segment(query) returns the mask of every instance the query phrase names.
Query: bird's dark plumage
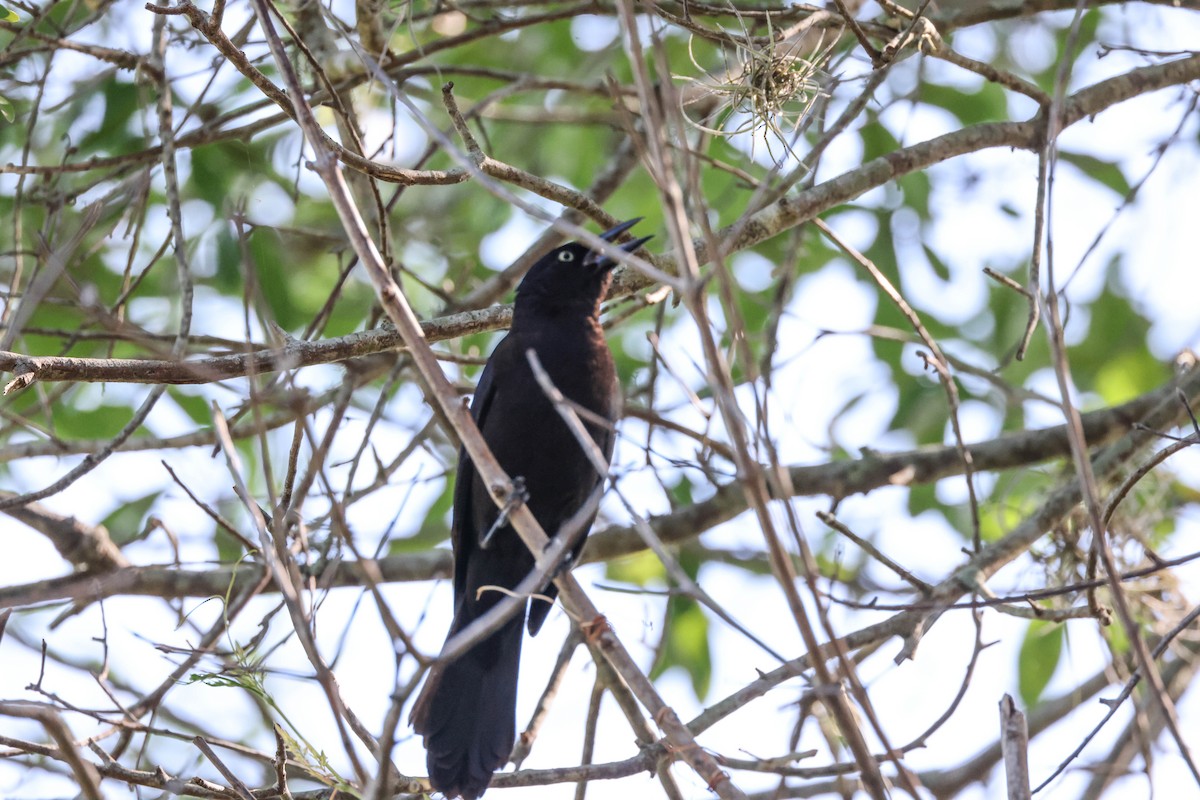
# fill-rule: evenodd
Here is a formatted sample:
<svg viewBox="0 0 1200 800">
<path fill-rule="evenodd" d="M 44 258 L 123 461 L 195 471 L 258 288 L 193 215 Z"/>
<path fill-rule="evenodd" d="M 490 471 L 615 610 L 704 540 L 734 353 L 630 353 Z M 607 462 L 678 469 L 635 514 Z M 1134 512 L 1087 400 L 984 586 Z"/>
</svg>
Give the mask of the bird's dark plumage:
<svg viewBox="0 0 1200 800">
<path fill-rule="evenodd" d="M 523 479 L 529 509 L 550 537 L 585 504 L 601 477 L 534 377 L 525 352 L 532 348 L 556 387 L 569 399 L 610 422 L 618 416 L 616 370 L 597 317 L 615 262 L 576 242 L 553 250 L 534 264 L 518 288 L 510 334 L 498 344 L 484 367 L 470 410 L 493 454 L 509 476 Z M 411 719 L 415 731 L 424 736 L 431 785 L 446 796 L 474 800 L 485 792 L 494 771 L 506 764 L 514 745 L 516 692 L 524 615 L 517 614 L 499 629 L 432 675 L 414 706 Z M 515 531 L 507 524 L 490 533 L 500 512 L 465 451 L 460 454 L 453 508 L 452 540 L 455 556 L 454 582 L 455 612 L 448 639 L 486 612 L 504 595 L 495 591 L 476 592 L 489 585 L 512 589 L 531 572 L 535 560 Z M 526 626 L 536 635 L 552 605 L 536 598 L 530 601 Z M 609 460 L 613 447 L 612 429 L 585 421 L 587 430 Z M 638 221 L 634 219 L 600 235 L 611 242 Z M 650 237 L 621 245 L 631 253 Z M 552 599 L 558 593 L 552 583 L 540 591 Z M 579 536 L 571 556 L 577 558 L 585 537 Z"/>
</svg>

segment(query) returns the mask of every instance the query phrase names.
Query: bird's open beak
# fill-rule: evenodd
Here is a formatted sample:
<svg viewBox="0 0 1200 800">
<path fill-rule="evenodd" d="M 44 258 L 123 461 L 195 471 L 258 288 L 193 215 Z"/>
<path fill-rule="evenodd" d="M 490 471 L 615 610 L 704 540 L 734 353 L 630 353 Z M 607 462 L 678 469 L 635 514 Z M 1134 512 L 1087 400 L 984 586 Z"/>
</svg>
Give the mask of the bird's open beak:
<svg viewBox="0 0 1200 800">
<path fill-rule="evenodd" d="M 600 238 L 608 242 L 614 242 L 619 236 L 627 231 L 643 219 L 641 216 L 627 221 L 599 234 Z M 597 267 L 603 269 L 610 269 L 616 266 L 617 262 L 608 256 L 594 251 L 588 253 L 584 260 L 585 266 Z M 632 253 L 639 249 L 644 243 L 650 240 L 654 236 L 644 236 L 619 245 L 620 249 L 628 253 Z"/>
</svg>

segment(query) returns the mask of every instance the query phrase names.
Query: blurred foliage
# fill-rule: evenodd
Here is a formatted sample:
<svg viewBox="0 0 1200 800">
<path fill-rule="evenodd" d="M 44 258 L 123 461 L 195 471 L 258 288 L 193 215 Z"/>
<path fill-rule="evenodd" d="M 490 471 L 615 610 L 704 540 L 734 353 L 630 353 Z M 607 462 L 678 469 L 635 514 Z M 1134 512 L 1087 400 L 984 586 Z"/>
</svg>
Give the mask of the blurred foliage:
<svg viewBox="0 0 1200 800">
<path fill-rule="evenodd" d="M 1020 650 L 1018 665 L 1018 682 L 1019 694 L 1025 707 L 1032 708 L 1036 706 L 1059 664 L 1065 632 L 1064 626 L 1058 623 L 1036 620 L 1029 622 Z"/>
<path fill-rule="evenodd" d="M 243 78 L 223 68 L 203 95 L 176 89 L 177 136 L 199 135 L 198 144 L 181 149 L 181 197 L 197 289 L 229 306 L 216 325 L 197 314 L 192 333 L 236 340 L 245 334 L 224 324 L 250 304 L 252 336 L 265 342 L 267 324 L 299 336 L 321 314 L 316 336 L 333 337 L 360 330 L 375 319 L 371 292 L 356 270 L 339 283 L 352 258 L 334 213 L 303 167 L 295 128 L 281 123 L 251 137 L 224 134 L 262 113 L 258 92 Z M 632 73 L 616 38 L 595 51 L 577 47 L 578 32 L 597 19 L 584 16 L 515 28 L 501 37 L 471 38 L 414 63 L 424 69 L 403 84 L 434 122 L 446 124 L 436 97 L 440 81 L 453 78 L 461 106 L 504 94 L 470 122 L 489 154 L 573 187 L 586 187 L 606 165 L 629 116 L 604 88 L 605 76 L 628 87 Z M 26 262 L 76 228 L 83 205 L 153 164 L 156 90 L 146 76 L 120 68 L 77 69 L 97 62 L 79 54 L 74 71 L 52 72 L 57 100 L 41 109 L 36 128 L 28 129 L 38 96 L 10 71 L 0 88 L 13 124 L 0 126 L 0 161 L 48 165 L 110 159 L 111 165 L 24 177 L 19 207 L 8 190 L 0 195 L 0 211 L 20 235 Z M 94 357 L 161 356 L 179 317 L 178 284 L 166 223 L 166 194 L 157 168 L 147 196 L 130 196 L 126 218 L 116 232 L 85 236 L 66 276 L 27 321 L 17 348 L 32 353 Z M 377 186 L 388 211 L 390 250 L 418 280 L 460 295 L 493 275 L 480 257 L 491 237 L 522 216 L 474 182 L 442 187 Z M 856 140 L 862 162 L 887 156 L 910 139 L 902 120 L 928 109 L 966 126 L 1008 119 L 1010 93 L 997 84 L 963 72 L 947 81 L 945 65 L 918 55 L 896 66 L 914 78 L 906 89 L 882 88 L 846 137 Z M 1071 344 L 1071 364 L 1080 387 L 1106 405 L 1121 402 L 1162 383 L 1170 372 L 1147 348 L 1148 318 L 1128 297 L 1114 270 L 1098 295 L 1073 303 L 1072 311 L 1089 317 L 1088 333 Z M 761 335 L 792 299 L 797 275 L 818 274 L 836 254 L 829 243 L 808 234 L 794 253 L 781 235 L 754 248 L 773 265 L 792 262 L 796 275 L 773 275 L 767 288 L 734 287 L 719 324 L 722 344 L 753 359 L 732 359 L 734 378 L 744 383 L 772 346 L 795 350 L 799 344 Z M 862 250 L 902 292 L 908 292 L 911 254 L 896 237 L 899 216 L 915 227 L 926 267 L 949 286 L 958 271 L 955 257 L 927 241 L 940 220 L 931 173 L 911 172 L 850 206 L 873 215 L 877 228 Z M 1045 344 L 1037 335 L 1024 362 L 1011 358 L 1024 327 L 1028 307 L 1011 289 L 991 283 L 976 325 L 944 321 L 931 303 L 922 302 L 921 319 L 935 339 L 961 342 L 993 357 L 996 374 L 1017 387 L 1048 362 Z M 886 427 L 920 445 L 944 443 L 948 410 L 934 376 L 917 377 L 910 346 L 878 336 L 870 340 L 875 358 L 890 370 L 899 401 Z M 741 175 L 766 177 L 762 156 L 751 160 L 747 140 L 691 133 L 708 160 L 698 180 L 718 226 L 735 221 L 754 192 Z M 77 388 L 67 387 L 55 403 L 37 403 L 29 394 L 8 399 L 12 414 L 68 438 L 111 438 L 129 420 L 129 404 L 76 407 Z M 464 20 L 416 2 L 391 6 L 397 54 L 444 41 L 437 24 L 461 24 L 469 30 L 506 18 L 498 8 Z M 405 152 L 420 153 L 426 139 L 404 120 L 390 131 L 377 127 L 394 116 L 389 93 L 365 85 L 347 94 L 374 143 L 391 139 Z M 617 217 L 645 216 L 650 230 L 662 223 L 654 182 L 639 168 L 617 190 L 606 208 Z M 1132 193 L 1126 167 L 1110 157 L 1063 148 L 1059 162 L 1121 198 Z M 46 16 L 22 22 L 5 7 L 0 14 L 43 34 L 112 29 L 113 18 L 93 19 L 66 5 L 53 3 Z M 1057 67 L 1027 73 L 1014 43 L 1021 26 L 997 25 L 992 30 L 994 63 L 1052 91 Z M 682 89 L 697 75 L 686 34 L 667 29 L 662 56 Z M 644 355 L 617 344 L 618 370 L 631 396 L 647 376 Z M 826 72 L 851 86 L 861 67 L 848 40 L 834 52 Z M 195 424 L 206 425 L 209 403 L 205 395 L 173 388 L 168 396 Z M 426 527 L 401 550 L 444 536 L 447 491 L 428 510 Z M 50 68 L 44 53 L 19 35 L 19 26 L 0 33 L 29 68 Z M 958 516 L 928 487 L 916 487 L 907 498 L 910 512 Z M 173 70 L 201 66 L 209 50 L 181 25 L 173 33 L 203 54 L 170 53 Z M 1011 431 L 1025 424 L 1021 408 L 987 391 L 981 394 Z M 873 324 L 908 331 L 907 317 L 881 295 Z M 1074 51 L 1088 50 L 1109 10 L 1086 12 Z M 705 69 L 718 71 L 732 61 L 710 42 L 690 43 Z M 1061 58 L 1070 34 L 1062 19 L 1048 17 L 1032 22 L 1049 33 Z M 478 335 L 446 343 L 452 353 L 480 355 L 490 346 L 490 336 Z M 505 85 L 511 73 L 524 73 L 568 88 Z M 1012 521 L 1012 508 L 984 517 L 989 539 Z M 732 31 L 766 32 L 762 18 L 721 20 Z M 437 314 L 441 303 L 422 288 L 413 290 L 423 314 Z M 670 303 L 661 312 L 665 332 L 682 323 L 682 309 Z M 456 162 L 440 148 L 419 166 L 450 169 Z M 540 124 L 539 114 L 578 118 L 580 124 Z M 13 441 L 21 425 L 0 430 L 0 441 Z M 258 66 L 277 83 L 279 74 L 267 59 Z M 198 337 L 189 352 L 202 356 L 209 348 Z M 648 326 L 645 311 L 625 325 Z M 1023 217 L 1026 212 L 1004 205 L 999 212 Z M 699 382 L 691 388 L 702 399 L 710 394 Z M 844 452 L 843 442 L 827 442 L 832 453 Z M 104 337 L 124 325 L 128 335 Z M 1019 276 L 1020 263 L 1001 267 Z M 716 305 L 719 281 L 709 284 Z M 439 435 L 434 445 L 450 457 Z"/>
<path fill-rule="evenodd" d="M 9 349 L 27 355 L 151 360 L 169 357 L 183 314 L 178 255 L 187 256 L 196 299 L 184 354 L 192 362 L 300 339 L 323 341 L 380 326 L 379 308 L 292 122 L 179 16 L 168 17 L 167 70 L 178 156 L 182 242 L 173 240 L 158 124 L 160 87 L 150 61 L 153 16 L 138 3 L 50 2 L 35 16 L 0 7 L 0 163 L 38 168 L 0 170 L 0 310 L 7 325 L 34 280 L 80 231 L 63 270 L 23 322 Z M 537 177 L 583 191 L 609 166 L 629 127 L 644 130 L 630 63 L 609 10 L 526 26 L 526 20 L 564 5 L 394 2 L 382 12 L 394 61 L 384 64 L 427 125 L 365 74 L 341 30 L 354 30 L 352 3 L 328 5 L 333 47 L 321 60 L 354 111 L 367 157 L 406 169 L 453 169 L 461 165 L 425 128 L 453 133 L 439 90 L 447 80 L 485 153 Z M 725 276 L 703 266 L 705 300 L 760 458 L 779 448 L 785 464 L 854 459 L 885 437 L 887 450 L 952 444 L 947 393 L 921 361 L 910 321 L 855 261 L 809 225 L 727 256 Z M 431 419 L 413 371 L 386 352 L 357 362 L 170 388 L 134 438 L 211 433 L 213 404 L 243 425 L 235 450 L 252 493 L 263 506 L 320 455 L 297 547 L 340 558 L 351 536 L 361 555 L 402 556 L 444 545 L 448 537 L 456 447 Z M 983 266 L 1024 283 L 1034 231 L 1035 155 L 998 148 L 900 176 L 822 213 L 908 300 L 933 338 L 955 358 L 960 398 L 986 410 L 990 431 L 1014 432 L 1044 421 L 1053 367 L 1042 321 L 1023 360 L 1014 357 L 1029 318 L 1027 297 L 978 273 Z M 1036 112 L 1029 98 L 927 53 L 906 48 L 816 164 L 801 168 L 753 136 L 724 137 L 678 121 L 671 138 L 696 236 L 733 224 L 780 193 L 792 198 L 857 166 L 967 126 L 1028 119 Z M 707 504 L 717 488 L 738 480 L 686 304 L 671 296 L 619 322 L 609 334 L 626 398 L 697 434 L 689 437 L 656 426 L 650 443 L 627 434 L 619 473 L 662 514 Z M 422 317 L 431 318 L 496 278 L 546 226 L 475 179 L 445 186 L 374 183 L 386 225 L 374 218 L 376 195 L 357 182 L 372 233 Z M 1152 347 L 1155 313 L 1142 303 L 1127 272 L 1136 241 L 1107 241 L 1085 260 L 1056 262 L 1056 281 L 1064 285 L 1070 367 L 1084 409 L 1120 404 L 1168 382 L 1172 369 Z M 65 382 L 38 385 L 2 398 L 0 451 L 37 443 L 42 459 L 0 459 L 6 486 L 37 489 L 119 435 L 146 396 L 147 386 L 108 388 Z M 1073 34 L 1070 14 L 1035 14 L 941 32 L 950 48 L 963 38 L 976 58 L 1051 93 L 1068 63 L 1072 87 L 1098 81 L 1097 48 L 1130 25 L 1123 4 L 1088 10 Z M 607 563 L 605 576 L 657 600 L 652 678 L 681 669 L 698 699 L 707 700 L 722 659 L 707 609 L 672 586 L 661 563 L 645 552 Z M 670 22 L 683 12 L 693 24 L 761 38 L 782 29 L 739 1 L 743 14 L 666 3 L 646 65 L 659 93 L 691 90 L 737 61 L 737 54 Z M 1058 150 L 1058 180 L 1088 187 L 1107 213 L 1139 203 L 1144 160 L 1080 134 Z M 1071 474 L 1069 465 L 1030 465 L 980 479 L 979 533 L 985 544 L 1001 540 Z M 142 534 L 180 492 L 133 455 L 186 452 L 204 467 L 218 460 L 208 438 L 202 448 L 131 451 L 138 478 L 97 490 L 120 507 L 97 512 L 122 542 Z M 843 35 L 822 67 L 827 100 L 792 147 L 803 158 L 862 90 L 874 70 L 853 36 Z M 671 544 L 692 580 L 707 579 L 707 547 L 757 580 L 768 580 L 762 535 L 746 514 L 708 540 L 706 517 L 685 547 Z M 1165 480 L 1122 523 L 1125 565 L 1174 540 L 1176 509 L 1199 500 L 1187 481 Z M 899 515 L 950 530 L 955 563 L 975 524 L 951 480 L 891 488 Z M 1023 703 L 1039 703 L 1059 666 L 1067 624 L 1030 622 L 1015 666 Z M 644 217 L 652 252 L 671 255 L 659 189 L 641 161 L 601 205 L 616 218 Z M 830 387 L 821 373 L 769 388 L 760 371 L 769 362 L 775 382 L 827 339 L 864 341 L 859 385 Z M 1039 542 L 1022 564 L 1047 585 L 1084 576 L 1084 523 L 1073 518 Z M 818 568 L 835 596 L 876 597 L 868 557 L 831 534 L 816 545 Z M 447 374 L 468 392 L 498 334 L 489 330 L 437 342 Z M 244 545 L 195 508 L 186 552 L 229 563 L 246 557 Z M 872 312 L 841 306 L 850 295 L 804 296 L 797 286 L 828 287 L 842 274 L 875 302 Z M 283 83 L 255 28 L 247 26 L 235 45 L 278 87 Z M 240 525 L 247 515 L 224 479 L 203 500 Z M 1171 137 L 1181 101 L 1150 130 L 1154 148 L 1195 147 L 1193 139 Z M 267 695 L 260 678 L 199 673 L 192 680 Z M 326 404 L 294 423 L 253 427 L 318 395 Z M 556 216 L 562 207 L 525 187 L 506 183 L 503 190 Z M 247 5 L 229 6 L 222 30 L 233 38 L 249 21 Z M 343 137 L 327 95 L 320 94 L 319 117 L 331 137 Z M 1120 624 L 1100 629 L 1118 658 L 1130 649 Z M 326 91 L 304 54 L 290 46 L 307 87 Z M 317 41 L 290 5 L 279 7 L 303 40 Z M 807 419 L 807 399 L 828 400 L 828 420 Z M 686 96 L 688 113 L 699 116 L 720 98 Z M 921 546 L 890 556 L 919 572 Z M 305 741 L 305 756 L 329 777 L 333 768 Z M 99 200 L 108 216 L 88 229 L 87 208 Z M 877 513 L 871 504 L 840 497 L 856 514 Z M 1084 222 L 1091 235 L 1107 232 L 1108 217 Z M 794 24 L 806 8 L 770 8 Z M 983 208 L 964 230 L 962 208 Z M 1149 603 L 1138 623 L 1156 631 Z"/>
<path fill-rule="evenodd" d="M 712 654 L 709 642 L 709 621 L 698 601 L 677 592 L 671 596 L 667 603 L 661 641 L 657 656 L 649 674 L 651 679 L 655 679 L 673 667 L 680 667 L 689 675 L 696 697 L 702 700 L 707 697 L 712 675 Z M 679 562 L 684 571 L 693 581 L 697 580 L 701 563 L 692 552 L 680 553 Z"/>
</svg>

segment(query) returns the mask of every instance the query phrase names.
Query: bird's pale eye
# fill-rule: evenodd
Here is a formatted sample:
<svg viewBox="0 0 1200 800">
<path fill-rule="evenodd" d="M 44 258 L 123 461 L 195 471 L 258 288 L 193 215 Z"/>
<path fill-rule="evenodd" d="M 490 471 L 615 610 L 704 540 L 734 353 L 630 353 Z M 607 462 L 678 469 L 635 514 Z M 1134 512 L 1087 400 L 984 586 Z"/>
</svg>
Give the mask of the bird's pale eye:
<svg viewBox="0 0 1200 800">
<path fill-rule="evenodd" d="M 575 257 L 573 253 L 569 251 L 564 250 L 558 254 L 558 260 L 565 263 L 573 261 Z"/>
</svg>

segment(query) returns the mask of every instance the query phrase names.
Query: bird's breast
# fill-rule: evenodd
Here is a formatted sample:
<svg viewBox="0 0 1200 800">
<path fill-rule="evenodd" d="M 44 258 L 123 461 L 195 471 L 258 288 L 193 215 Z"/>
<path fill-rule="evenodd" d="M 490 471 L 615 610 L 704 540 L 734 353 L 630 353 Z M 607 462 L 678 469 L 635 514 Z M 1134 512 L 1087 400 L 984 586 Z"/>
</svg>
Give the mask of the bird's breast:
<svg viewBox="0 0 1200 800">
<path fill-rule="evenodd" d="M 551 534 L 560 520 L 576 511 L 600 478 L 585 450 L 536 379 L 526 354 L 532 348 L 553 384 L 568 400 L 609 421 L 616 417 L 616 378 L 612 357 L 597 325 L 594 331 L 557 330 L 557 335 L 519 335 L 507 349 L 508 364 L 496 371 L 491 402 L 481 432 L 507 474 L 524 479 L 531 509 Z M 583 420 L 589 435 L 607 458 L 610 450 L 611 429 Z"/>
<path fill-rule="evenodd" d="M 506 372 L 512 386 L 498 387 L 513 393 L 520 402 L 552 408 L 552 404 L 546 392 L 538 382 L 529 363 L 527 352 L 532 349 L 554 386 L 567 398 L 594 413 L 612 419 L 616 384 L 615 366 L 601 328 L 594 322 L 590 324 L 561 325 L 530 334 L 522 332 L 517 336 L 511 351 L 514 362 Z"/>
</svg>

